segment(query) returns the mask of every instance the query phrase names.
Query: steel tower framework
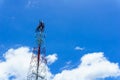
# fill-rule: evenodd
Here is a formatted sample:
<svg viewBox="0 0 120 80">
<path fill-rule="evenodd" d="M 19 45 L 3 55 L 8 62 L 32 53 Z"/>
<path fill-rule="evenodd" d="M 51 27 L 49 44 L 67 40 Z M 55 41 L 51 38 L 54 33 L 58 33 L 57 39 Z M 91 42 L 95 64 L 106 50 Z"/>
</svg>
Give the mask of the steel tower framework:
<svg viewBox="0 0 120 80">
<path fill-rule="evenodd" d="M 36 34 L 35 39 L 36 37 L 37 46 L 33 48 L 33 53 L 31 59 L 29 70 L 27 77 L 27 80 L 47 80 L 47 69 L 46 71 L 47 67 L 47 65 L 46 67 L 47 62 L 45 58 L 46 54 L 45 43 L 44 39 L 45 41 L 45 36 L 44 31 L 45 27 L 43 22 L 41 21 L 35 31 L 35 36 Z"/>
</svg>

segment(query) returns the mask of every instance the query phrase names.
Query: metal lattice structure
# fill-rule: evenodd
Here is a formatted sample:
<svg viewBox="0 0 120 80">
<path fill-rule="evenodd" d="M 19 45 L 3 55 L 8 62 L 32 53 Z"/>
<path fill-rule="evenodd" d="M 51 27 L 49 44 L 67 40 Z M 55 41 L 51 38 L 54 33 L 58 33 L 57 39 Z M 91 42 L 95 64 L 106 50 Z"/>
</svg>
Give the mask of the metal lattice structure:
<svg viewBox="0 0 120 80">
<path fill-rule="evenodd" d="M 42 21 L 38 24 L 40 25 L 36 28 L 35 33 L 36 37 L 35 35 L 36 38 L 37 46 L 33 48 L 33 53 L 31 59 L 29 71 L 27 76 L 27 80 L 47 80 L 47 69 L 46 71 L 47 67 L 47 65 L 46 67 L 47 62 L 45 58 L 46 54 L 45 43 L 44 39 L 45 41 L 45 36 L 44 31 L 45 27 L 43 22 Z"/>
</svg>

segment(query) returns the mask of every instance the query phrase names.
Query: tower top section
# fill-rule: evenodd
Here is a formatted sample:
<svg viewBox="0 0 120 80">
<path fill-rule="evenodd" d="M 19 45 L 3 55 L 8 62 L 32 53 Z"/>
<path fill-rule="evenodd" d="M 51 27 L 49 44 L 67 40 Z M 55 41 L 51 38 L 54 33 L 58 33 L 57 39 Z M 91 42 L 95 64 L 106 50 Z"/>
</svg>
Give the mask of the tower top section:
<svg viewBox="0 0 120 80">
<path fill-rule="evenodd" d="M 44 32 L 44 27 L 45 29 L 44 22 L 42 21 L 40 21 L 39 24 L 36 29 L 36 32 Z"/>
<path fill-rule="evenodd" d="M 44 33 L 45 29 L 45 25 L 44 25 L 43 21 L 40 21 L 38 26 L 37 26 L 35 31 L 36 37 L 35 35 L 37 44 L 37 46 L 38 44 L 41 48 L 42 44 L 44 44 L 45 34 Z"/>
</svg>

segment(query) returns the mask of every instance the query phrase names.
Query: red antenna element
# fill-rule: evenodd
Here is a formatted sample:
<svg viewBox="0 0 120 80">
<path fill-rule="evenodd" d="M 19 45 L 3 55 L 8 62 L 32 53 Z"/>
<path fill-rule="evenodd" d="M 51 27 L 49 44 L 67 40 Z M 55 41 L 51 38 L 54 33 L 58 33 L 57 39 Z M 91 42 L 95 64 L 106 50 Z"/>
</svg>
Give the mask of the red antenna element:
<svg viewBox="0 0 120 80">
<path fill-rule="evenodd" d="M 27 76 L 27 80 L 47 80 L 47 73 L 46 70 L 47 72 L 46 68 L 47 69 L 46 63 L 47 65 L 46 57 L 45 59 L 46 55 L 45 42 L 44 44 L 45 40 L 44 42 L 45 38 L 45 36 L 44 32 L 45 28 L 44 23 L 42 21 L 38 24 L 40 25 L 36 28 L 35 32 L 36 36 L 35 35 L 36 39 L 37 45 L 38 46 L 34 47 L 33 52 L 31 59 L 29 71 Z"/>
</svg>

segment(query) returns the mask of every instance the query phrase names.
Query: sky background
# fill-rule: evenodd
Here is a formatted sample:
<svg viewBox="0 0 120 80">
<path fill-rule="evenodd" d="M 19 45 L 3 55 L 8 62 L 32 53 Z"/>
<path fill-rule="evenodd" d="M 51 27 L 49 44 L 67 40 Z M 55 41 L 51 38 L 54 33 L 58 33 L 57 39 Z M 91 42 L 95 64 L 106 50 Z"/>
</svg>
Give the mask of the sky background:
<svg viewBox="0 0 120 80">
<path fill-rule="evenodd" d="M 47 55 L 54 53 L 56 53 L 59 58 L 55 63 L 49 66 L 53 74 L 55 74 L 62 71 L 62 70 L 66 64 L 70 64 L 71 67 L 66 67 L 70 69 L 77 67 L 80 62 L 80 58 L 87 53 L 98 52 L 104 52 L 104 54 L 110 62 L 120 63 L 120 10 L 120 1 L 118 0 L 0 0 L 0 59 L 3 60 L 5 59 L 1 56 L 10 48 L 17 48 L 23 46 L 27 46 L 31 48 L 35 46 L 35 29 L 38 25 L 39 24 L 39 20 L 43 20 L 45 24 L 46 29 L 45 34 L 46 32 L 46 45 Z M 81 50 L 82 49 L 75 49 L 76 47 L 83 48 L 85 48 Z M 115 79 L 110 79 L 113 80 Z"/>
</svg>

